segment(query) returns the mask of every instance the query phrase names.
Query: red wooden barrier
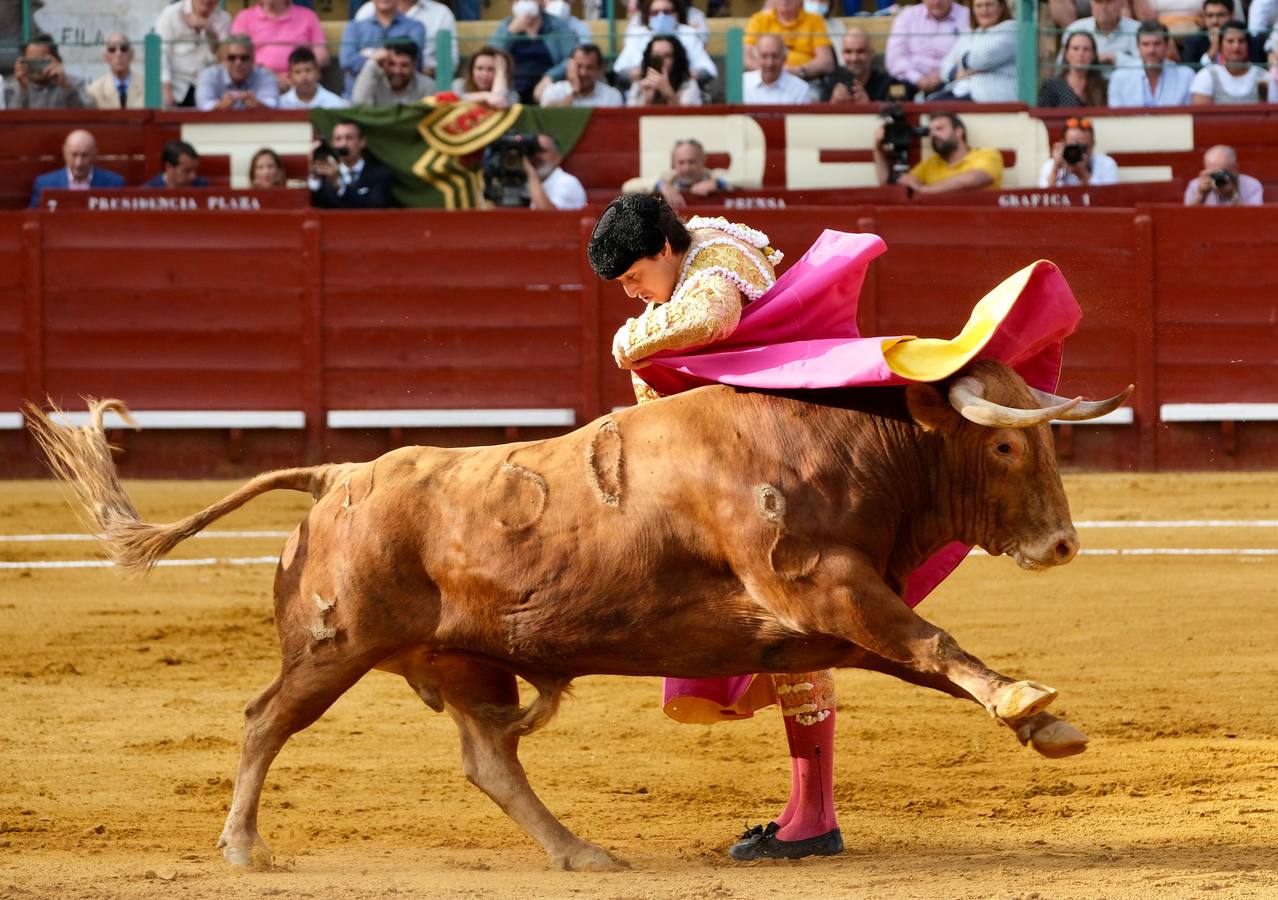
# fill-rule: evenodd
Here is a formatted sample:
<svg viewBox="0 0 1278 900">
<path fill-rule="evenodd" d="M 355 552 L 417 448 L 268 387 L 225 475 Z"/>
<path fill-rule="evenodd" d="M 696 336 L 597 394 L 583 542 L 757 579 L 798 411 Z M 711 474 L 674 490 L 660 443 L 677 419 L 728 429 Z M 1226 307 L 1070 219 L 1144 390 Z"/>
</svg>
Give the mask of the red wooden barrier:
<svg viewBox="0 0 1278 900">
<path fill-rule="evenodd" d="M 367 457 L 402 439 L 441 442 L 501 440 L 508 431 L 388 433 L 327 428 L 328 410 L 567 408 L 580 422 L 632 400 L 627 377 L 613 366 L 608 349 L 614 329 L 641 308 L 612 283 L 601 284 L 590 274 L 582 253 L 594 216 L 569 213 L 388 211 L 384 212 L 129 213 L 62 210 L 0 214 L 0 416 L 12 415 L 23 399 L 45 396 L 76 409 L 81 394 L 120 397 L 141 410 L 299 410 L 307 416 L 305 433 L 248 435 L 241 469 L 310 459 Z M 1068 343 L 1062 391 L 1102 396 L 1135 381 L 1135 425 L 1076 427 L 1062 435 L 1063 451 L 1082 465 L 1129 468 L 1275 465 L 1278 460 L 1278 425 L 1249 422 L 1232 431 L 1213 423 L 1163 424 L 1159 404 L 1278 401 L 1278 276 L 1268 264 L 1278 219 L 1277 209 L 1196 210 L 1170 206 L 1134 210 L 864 207 L 752 210 L 746 217 L 794 261 L 824 228 L 878 232 L 891 248 L 870 270 L 860 308 L 865 333 L 950 336 L 960 328 L 975 300 L 1019 267 L 1044 257 L 1060 265 L 1084 308 L 1083 326 Z M 228 471 L 226 435 L 151 432 L 129 440 L 126 472 L 178 474 Z M 8 473 L 34 473 L 34 458 L 18 431 L 0 429 L 0 457 Z"/>
</svg>

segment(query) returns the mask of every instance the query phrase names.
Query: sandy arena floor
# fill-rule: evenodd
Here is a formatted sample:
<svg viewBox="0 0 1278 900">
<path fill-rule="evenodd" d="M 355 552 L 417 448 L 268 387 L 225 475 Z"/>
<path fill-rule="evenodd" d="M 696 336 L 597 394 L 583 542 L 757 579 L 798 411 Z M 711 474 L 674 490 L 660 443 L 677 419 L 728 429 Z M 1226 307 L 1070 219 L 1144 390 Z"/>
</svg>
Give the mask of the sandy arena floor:
<svg viewBox="0 0 1278 900">
<path fill-rule="evenodd" d="M 836 795 L 848 850 L 839 858 L 733 865 L 723 851 L 745 823 L 765 822 L 783 803 L 789 780 L 778 712 L 712 728 L 679 726 L 659 714 L 657 679 L 583 678 L 556 722 L 524 742 L 522 756 L 537 790 L 569 827 L 629 860 L 631 871 L 603 875 L 550 871 L 540 850 L 461 775 L 455 730 L 448 717 L 430 712 L 399 678 L 373 672 L 283 750 L 268 780 L 260 824 L 279 864 L 272 871 L 233 872 L 214 849 L 231 793 L 243 705 L 271 680 L 277 665 L 268 565 L 167 567 L 138 583 L 107 570 L 12 567 L 7 563 L 98 558 L 91 542 L 0 541 L 0 897 L 357 897 L 848 898 L 1278 897 L 1278 526 L 1231 527 L 1079 528 L 1085 549 L 1224 549 L 1223 555 L 1089 555 L 1046 575 L 1025 574 L 1006 559 L 972 558 L 920 610 L 998 670 L 1045 681 L 1062 690 L 1056 707 L 1094 739 L 1085 755 L 1054 763 L 1021 748 L 976 707 L 869 673 L 841 672 Z M 1278 520 L 1278 475 L 1078 476 L 1067 479 L 1076 520 Z M 81 530 L 52 483 L 0 483 L 0 535 L 47 535 Z M 163 522 L 193 511 L 228 490 L 225 483 L 147 482 L 130 486 L 146 517 Z M 306 505 L 294 495 L 272 494 L 212 527 L 219 530 L 292 529 Z M 280 538 L 190 540 L 176 557 L 257 557 L 279 552 Z"/>
</svg>

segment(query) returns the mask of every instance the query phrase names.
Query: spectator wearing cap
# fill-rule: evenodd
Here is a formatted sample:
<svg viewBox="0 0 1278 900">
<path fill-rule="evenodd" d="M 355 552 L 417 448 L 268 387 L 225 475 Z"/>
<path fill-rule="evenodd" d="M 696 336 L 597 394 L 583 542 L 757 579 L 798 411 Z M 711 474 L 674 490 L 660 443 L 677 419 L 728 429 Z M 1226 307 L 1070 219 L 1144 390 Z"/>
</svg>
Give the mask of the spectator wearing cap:
<svg viewBox="0 0 1278 900">
<path fill-rule="evenodd" d="M 941 63 L 957 39 L 960 32 L 969 29 L 970 13 L 967 7 L 949 0 L 923 0 L 917 4 L 905 7 L 894 17 L 886 48 L 885 64 L 888 73 L 899 80 L 915 85 L 922 93 L 929 93 L 939 89 L 943 82 L 940 70 Z"/>
<path fill-rule="evenodd" d="M 63 65 L 57 45 L 48 35 L 37 35 L 25 44 L 22 55 L 14 64 L 13 80 L 7 87 L 4 107 L 11 109 L 46 109 L 83 108 L 91 105 L 81 80 L 68 74 Z"/>
<path fill-rule="evenodd" d="M 257 4 L 247 7 L 235 16 L 231 28 L 232 33 L 248 35 L 259 49 L 257 62 L 273 74 L 277 82 L 277 91 L 287 87 L 289 53 L 298 46 L 310 46 L 321 68 L 328 64 L 330 57 L 322 27 L 314 10 L 293 3 L 289 0 L 258 0 Z"/>
<path fill-rule="evenodd" d="M 170 140 L 164 145 L 162 153 L 163 171 L 142 186 L 146 188 L 179 189 L 207 187 L 208 181 L 198 174 L 199 154 L 191 144 L 178 140 Z"/>
<path fill-rule="evenodd" d="M 1166 26 L 1153 20 L 1140 25 L 1137 36 L 1138 52 L 1142 63 L 1142 67 L 1124 67 L 1115 70 L 1109 78 L 1108 98 L 1110 107 L 1158 107 L 1187 105 L 1190 101 L 1190 91 L 1195 75 L 1188 67 L 1168 61 L 1170 38 Z"/>
<path fill-rule="evenodd" d="M 54 189 L 87 190 L 91 188 L 116 188 L 124 186 L 124 178 L 117 173 L 96 167 L 98 150 L 94 136 L 86 130 L 78 129 L 69 133 L 64 141 L 62 151 L 65 164 L 63 168 L 39 175 L 35 180 L 29 206 L 38 207 L 43 190 Z"/>
<path fill-rule="evenodd" d="M 160 69 L 162 97 L 165 106 L 194 107 L 197 81 L 201 72 L 218 61 L 217 47 L 231 32 L 231 16 L 220 8 L 219 0 L 181 0 L 165 7 L 156 20 L 154 29 L 162 42 Z"/>
<path fill-rule="evenodd" d="M 1062 140 L 1053 144 L 1051 158 L 1046 161 L 1041 170 L 1038 184 L 1039 188 L 1075 186 L 1100 186 L 1118 183 L 1118 167 L 1113 158 L 1094 149 L 1095 141 L 1093 126 L 1089 118 L 1072 118 L 1066 119 L 1066 128 Z"/>
<path fill-rule="evenodd" d="M 460 60 L 456 19 L 452 10 L 446 5 L 436 0 L 398 0 L 398 9 L 404 15 L 422 24 L 427 38 L 422 48 L 422 70 L 433 78 L 436 73 L 436 43 L 438 34 L 445 32 L 451 34 L 451 55 L 453 70 L 456 71 Z M 375 17 L 376 6 L 371 2 L 354 1 L 351 6 L 359 5 L 352 19 L 365 20 Z"/>
<path fill-rule="evenodd" d="M 255 49 L 252 39 L 245 35 L 236 33 L 231 35 L 219 48 L 220 64 L 208 67 L 200 74 L 196 91 L 196 107 L 202 111 L 274 108 L 278 102 L 278 84 L 273 72 L 255 63 Z"/>
<path fill-rule="evenodd" d="M 398 0 L 371 0 L 373 14 L 366 18 L 353 20 L 346 27 L 342 37 L 340 58 L 345 77 L 345 93 L 351 96 L 357 78 L 369 62 L 381 62 L 385 57 L 389 44 L 411 42 L 419 51 L 413 65 L 416 70 L 423 67 L 422 49 L 428 38 L 424 27 L 420 22 L 405 15 L 398 9 Z"/>
<path fill-rule="evenodd" d="M 743 103 L 748 104 L 805 104 L 811 99 L 811 91 L 806 81 L 786 70 L 787 50 L 784 41 L 779 35 L 768 33 L 759 34 L 753 49 L 758 68 L 743 74 Z"/>
<path fill-rule="evenodd" d="M 142 80 L 133 78 L 131 68 L 134 58 L 134 50 L 128 38 L 120 32 L 113 32 L 107 37 L 104 49 L 104 58 L 108 66 L 108 71 L 88 85 L 87 92 L 91 101 L 99 109 L 145 108 L 145 92 Z"/>
</svg>

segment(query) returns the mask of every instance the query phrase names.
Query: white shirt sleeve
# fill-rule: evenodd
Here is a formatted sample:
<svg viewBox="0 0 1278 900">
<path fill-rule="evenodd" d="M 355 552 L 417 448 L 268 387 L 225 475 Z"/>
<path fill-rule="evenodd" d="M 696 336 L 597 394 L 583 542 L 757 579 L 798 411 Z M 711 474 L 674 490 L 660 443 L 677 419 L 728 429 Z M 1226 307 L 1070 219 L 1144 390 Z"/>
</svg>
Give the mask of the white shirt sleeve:
<svg viewBox="0 0 1278 900">
<path fill-rule="evenodd" d="M 1100 186 L 1117 184 L 1119 180 L 1117 164 L 1113 158 L 1105 154 L 1095 154 L 1092 159 L 1092 171 L 1089 184 L 1093 186 Z"/>
<path fill-rule="evenodd" d="M 1053 161 L 1050 157 L 1044 163 L 1040 170 L 1038 184 L 1038 188 L 1046 188 L 1056 186 L 1050 183 L 1050 178 L 1053 166 Z"/>
<path fill-rule="evenodd" d="M 573 90 L 570 82 L 565 80 L 553 82 L 544 89 L 539 101 L 541 106 L 555 106 L 570 100 Z"/>
<path fill-rule="evenodd" d="M 1208 96 L 1213 96 L 1214 92 L 1212 75 L 1210 66 L 1204 68 L 1195 74 L 1190 87 L 1190 93 Z"/>
</svg>

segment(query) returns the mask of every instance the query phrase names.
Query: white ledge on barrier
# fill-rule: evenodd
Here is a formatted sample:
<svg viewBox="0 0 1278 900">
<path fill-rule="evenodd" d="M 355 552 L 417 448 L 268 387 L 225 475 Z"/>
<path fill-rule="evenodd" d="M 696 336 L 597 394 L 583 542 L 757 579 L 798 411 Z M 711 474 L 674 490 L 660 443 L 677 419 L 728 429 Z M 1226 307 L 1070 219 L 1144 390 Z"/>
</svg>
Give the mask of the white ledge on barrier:
<svg viewBox="0 0 1278 900">
<path fill-rule="evenodd" d="M 1278 421 L 1278 403 L 1181 403 L 1177 404 L 1163 404 L 1160 408 L 1160 419 L 1164 422 L 1199 422 Z"/>
<path fill-rule="evenodd" d="M 0 430 L 21 430 L 24 426 L 24 419 L 21 413 L 0 412 Z"/>
<path fill-rule="evenodd" d="M 215 429 L 301 429 L 305 427 L 305 414 L 301 411 L 194 411 L 130 410 L 131 414 L 142 429 L 192 430 Z M 79 427 L 90 423 L 89 412 L 64 412 L 52 418 L 59 424 Z M 126 429 L 131 428 L 115 412 L 108 412 L 104 418 L 104 426 L 109 429 Z"/>
<path fill-rule="evenodd" d="M 1057 424 L 1080 425 L 1129 425 L 1134 423 L 1134 410 L 1130 407 L 1121 407 L 1111 412 L 1097 418 L 1077 421 L 1052 420 Z"/>
<path fill-rule="evenodd" d="M 575 424 L 575 411 L 570 408 L 514 408 L 510 409 L 415 409 L 389 410 L 332 410 L 327 413 L 327 426 L 332 429 L 363 428 L 483 427 L 558 426 L 571 426 Z"/>
</svg>

